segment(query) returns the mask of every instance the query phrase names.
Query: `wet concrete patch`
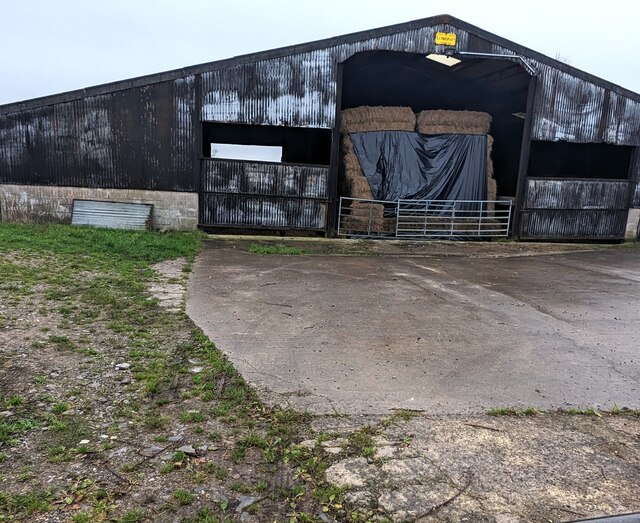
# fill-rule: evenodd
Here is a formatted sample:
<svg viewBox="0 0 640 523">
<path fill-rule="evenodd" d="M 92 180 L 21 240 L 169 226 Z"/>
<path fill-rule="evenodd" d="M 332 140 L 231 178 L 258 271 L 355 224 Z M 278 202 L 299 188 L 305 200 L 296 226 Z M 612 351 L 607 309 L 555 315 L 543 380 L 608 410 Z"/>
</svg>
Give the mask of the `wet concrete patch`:
<svg viewBox="0 0 640 523">
<path fill-rule="evenodd" d="M 466 257 L 434 256 L 259 256 L 213 241 L 198 259 L 191 279 L 187 311 L 269 403 L 282 404 L 317 413 L 385 413 L 394 408 L 422 409 L 434 413 L 473 413 L 495 406 L 512 405 L 551 409 L 572 406 L 640 406 L 640 358 L 636 355 L 640 340 L 640 249 L 611 249 L 538 255 L 520 250 L 512 256 L 493 254 L 483 244 L 480 258 L 473 258 L 471 247 L 465 247 Z"/>
</svg>

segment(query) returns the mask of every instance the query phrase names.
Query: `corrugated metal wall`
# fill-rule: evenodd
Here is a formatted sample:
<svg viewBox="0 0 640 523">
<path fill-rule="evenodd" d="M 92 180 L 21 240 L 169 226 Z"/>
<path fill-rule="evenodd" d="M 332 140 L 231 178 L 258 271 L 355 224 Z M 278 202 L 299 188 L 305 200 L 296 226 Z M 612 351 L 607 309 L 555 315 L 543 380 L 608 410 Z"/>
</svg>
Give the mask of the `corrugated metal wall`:
<svg viewBox="0 0 640 523">
<path fill-rule="evenodd" d="M 596 239 L 608 240 L 624 238 L 629 197 L 632 186 L 628 181 L 529 178 L 527 182 L 526 195 L 521 220 L 521 239 L 561 239 L 565 240 Z"/>
<path fill-rule="evenodd" d="M 242 226 L 256 228 L 269 228 L 323 230 L 326 226 L 328 195 L 327 191 L 329 171 L 329 167 L 308 165 L 278 164 L 211 159 L 201 160 L 202 177 L 202 186 L 200 206 L 200 224 L 207 226 Z"/>
<path fill-rule="evenodd" d="M 194 147 L 199 130 L 194 123 L 196 111 L 202 120 L 231 123 L 260 124 L 332 128 L 335 118 L 337 64 L 362 51 L 384 50 L 426 53 L 442 50 L 433 43 L 436 31 L 455 32 L 458 36 L 458 49 L 464 51 L 516 54 L 511 50 L 449 24 L 421 27 L 266 59 L 243 58 L 235 61 L 209 64 L 209 70 L 171 80 L 128 89 L 92 96 L 0 116 L 0 182 L 178 190 L 193 190 L 196 185 L 198 147 Z M 532 136 L 536 140 L 564 140 L 576 142 L 604 142 L 622 145 L 640 145 L 640 103 L 528 57 L 529 62 L 538 72 L 540 79 L 536 97 Z M 201 97 L 196 87 L 201 80 Z"/>
<path fill-rule="evenodd" d="M 84 98 L 0 117 L 0 183 L 162 190 L 193 191 L 198 188 L 194 168 L 199 152 L 194 134 L 195 104 L 194 76 L 171 81 Z"/>
</svg>

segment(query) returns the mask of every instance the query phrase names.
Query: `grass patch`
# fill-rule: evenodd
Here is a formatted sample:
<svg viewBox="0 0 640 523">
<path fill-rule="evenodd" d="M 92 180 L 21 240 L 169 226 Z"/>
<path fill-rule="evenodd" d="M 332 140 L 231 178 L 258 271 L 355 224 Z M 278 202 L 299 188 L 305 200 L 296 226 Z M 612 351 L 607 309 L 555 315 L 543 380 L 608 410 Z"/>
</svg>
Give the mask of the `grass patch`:
<svg viewBox="0 0 640 523">
<path fill-rule="evenodd" d="M 147 519 L 147 515 L 146 511 L 139 509 L 130 510 L 117 520 L 118 523 L 141 523 Z"/>
<path fill-rule="evenodd" d="M 64 397 L 37 398 L 48 407 L 32 413 L 20 397 L 1 400 L 13 414 L 0 423 L 0 441 L 8 445 L 17 443 L 27 434 L 33 438 L 39 456 L 53 464 L 46 467 L 65 471 L 69 461 L 82 468 L 106 457 L 107 451 L 121 446 L 136 433 L 164 444 L 180 423 L 189 424 L 185 431 L 222 444 L 223 461 L 217 464 L 176 452 L 169 462 L 149 464 L 172 476 L 163 478 L 189 490 L 191 483 L 226 482 L 237 473 L 229 460 L 242 461 L 250 448 L 261 450 L 263 461 L 256 467 L 259 475 L 234 488 L 239 492 L 278 492 L 294 513 L 318 504 L 312 495 L 315 486 L 324 484 L 323 474 L 330 462 L 320 449 L 303 449 L 294 444 L 309 435 L 311 415 L 265 406 L 224 355 L 183 313 L 167 312 L 149 295 L 148 284 L 159 280 L 151 264 L 182 256 L 191 264 L 202 242 L 202 234 L 135 232 L 63 226 L 0 225 L 0 272 L 9 275 L 10 293 L 0 282 L 0 291 L 19 304 L 35 297 L 33 311 L 42 317 L 43 326 L 55 321 L 55 328 L 41 327 L 41 334 L 28 341 L 49 354 L 60 348 L 66 359 L 99 356 L 84 363 L 89 367 L 104 363 L 105 370 L 114 362 L 129 362 L 131 381 L 117 391 L 117 398 L 100 431 L 119 439 L 100 441 L 88 420 L 104 408 L 91 396 L 111 396 L 101 389 L 70 388 Z M 136 510 L 124 513 L 110 493 L 101 498 L 84 493 L 82 506 L 75 506 L 76 493 L 69 491 L 53 500 L 43 496 L 32 495 L 33 503 L 3 493 L 1 513 L 17 514 L 16 519 L 30 520 L 27 511 L 69 502 L 67 519 L 81 523 L 85 521 L 135 522 L 149 520 L 150 515 Z M 120 465 L 112 471 L 136 488 L 147 480 L 137 464 Z M 195 506 L 189 515 L 195 521 L 227 521 L 227 504 L 220 502 L 194 518 Z M 166 510 L 195 502 L 188 490 L 175 490 Z M 271 486 L 266 480 L 285 469 L 285 461 L 297 469 L 298 474 L 281 486 L 276 478 Z M 260 254 L 304 254 L 303 248 L 269 245 Z M 53 379 L 42 369 L 39 374 L 26 380 L 42 386 Z M 338 498 L 328 499 L 331 494 L 321 497 L 330 513 L 335 512 Z M 367 456 L 371 441 L 354 441 L 352 445 Z M 204 368 L 195 376 L 189 372 L 190 359 Z M 175 404 L 184 401 L 195 410 L 176 411 Z M 164 509 L 156 501 L 148 512 L 155 514 Z M 11 327 L 11 320 L 0 319 L 2 328 Z M 117 381 L 130 374 L 116 371 Z M 63 371 L 61 381 L 74 379 Z M 83 439 L 90 439 L 91 445 L 79 445 Z"/>
<path fill-rule="evenodd" d="M 623 416 L 640 417 L 640 409 L 633 409 L 626 407 L 620 407 L 616 405 L 607 413 L 614 416 Z"/>
<path fill-rule="evenodd" d="M 9 520 L 15 519 L 11 516 L 23 517 L 30 516 L 36 513 L 45 512 L 49 510 L 54 499 L 53 490 L 34 490 L 16 494 L 0 491 L 0 515 L 5 514 L 9 516 Z"/>
<path fill-rule="evenodd" d="M 0 251 L 12 250 L 31 251 L 77 256 L 107 258 L 116 261 L 126 260 L 154 262 L 181 257 L 192 259 L 199 249 L 204 233 L 158 233 L 146 231 L 131 231 L 104 229 L 89 227 L 75 227 L 60 225 L 0 224 Z"/>
<path fill-rule="evenodd" d="M 16 420 L 0 422 L 0 442 L 12 446 L 18 443 L 18 437 L 29 431 L 30 431 L 40 426 L 36 420 L 29 418 L 21 418 Z"/>
<path fill-rule="evenodd" d="M 359 456 L 371 459 L 375 454 L 375 445 L 372 437 L 379 433 L 379 428 L 372 426 L 366 426 L 349 434 L 346 442 L 343 446 L 343 450 L 350 456 Z"/>
<path fill-rule="evenodd" d="M 286 255 L 293 256 L 313 253 L 313 251 L 299 248 L 300 247 L 289 246 L 281 244 L 267 244 L 253 243 L 248 245 L 247 250 L 252 253 L 262 255 Z"/>
<path fill-rule="evenodd" d="M 559 409 L 558 412 L 564 414 L 568 415 L 589 416 L 602 417 L 601 413 L 597 411 L 598 410 L 592 407 L 590 408 L 573 408 Z"/>
<path fill-rule="evenodd" d="M 51 343 L 57 346 L 58 348 L 68 350 L 76 350 L 76 345 L 66 336 L 50 335 L 48 339 Z"/>
<path fill-rule="evenodd" d="M 188 411 L 180 413 L 180 421 L 187 423 L 201 423 L 206 421 L 207 417 L 205 414 L 199 411 Z"/>
<path fill-rule="evenodd" d="M 176 500 L 178 504 L 183 506 L 192 504 L 195 499 L 195 495 L 188 491 L 183 489 L 179 489 L 173 492 L 173 496 L 174 500 Z"/>
<path fill-rule="evenodd" d="M 519 417 L 536 416 L 541 412 L 532 407 L 523 408 L 507 407 L 496 407 L 488 410 L 487 413 L 488 415 L 497 417 L 500 416 L 512 416 Z"/>
</svg>

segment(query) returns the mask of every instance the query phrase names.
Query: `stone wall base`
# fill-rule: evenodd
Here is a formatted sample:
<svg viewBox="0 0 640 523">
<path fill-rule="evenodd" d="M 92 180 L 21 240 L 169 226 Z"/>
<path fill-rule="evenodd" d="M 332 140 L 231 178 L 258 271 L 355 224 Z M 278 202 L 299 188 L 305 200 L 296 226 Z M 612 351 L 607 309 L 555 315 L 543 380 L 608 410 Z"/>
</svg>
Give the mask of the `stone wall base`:
<svg viewBox="0 0 640 523">
<path fill-rule="evenodd" d="M 152 219 L 153 228 L 160 230 L 177 230 L 186 231 L 196 229 L 198 222 L 198 193 L 141 190 L 46 186 L 18 185 L 0 184 L 0 221 L 7 222 L 38 223 L 70 223 L 71 219 L 72 203 L 74 199 L 98 200 L 131 203 L 145 203 L 154 205 Z"/>
</svg>

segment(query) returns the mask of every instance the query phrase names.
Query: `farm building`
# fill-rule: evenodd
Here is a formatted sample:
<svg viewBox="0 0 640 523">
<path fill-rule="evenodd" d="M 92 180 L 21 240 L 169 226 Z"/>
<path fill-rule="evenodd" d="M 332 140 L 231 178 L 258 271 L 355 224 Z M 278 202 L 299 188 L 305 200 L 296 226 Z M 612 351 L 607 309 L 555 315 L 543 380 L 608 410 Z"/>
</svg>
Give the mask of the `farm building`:
<svg viewBox="0 0 640 523">
<path fill-rule="evenodd" d="M 444 15 L 387 27 L 0 106 L 0 211 L 2 221 L 70 221 L 74 201 L 152 204 L 151 217 L 155 227 L 163 229 L 260 229 L 354 236 L 458 237 L 510 235 L 522 239 L 579 240 L 617 240 L 637 236 L 640 206 L 640 95 L 557 61 L 450 16 Z M 84 212 L 96 212 L 109 221 L 108 210 L 88 204 Z"/>
</svg>

